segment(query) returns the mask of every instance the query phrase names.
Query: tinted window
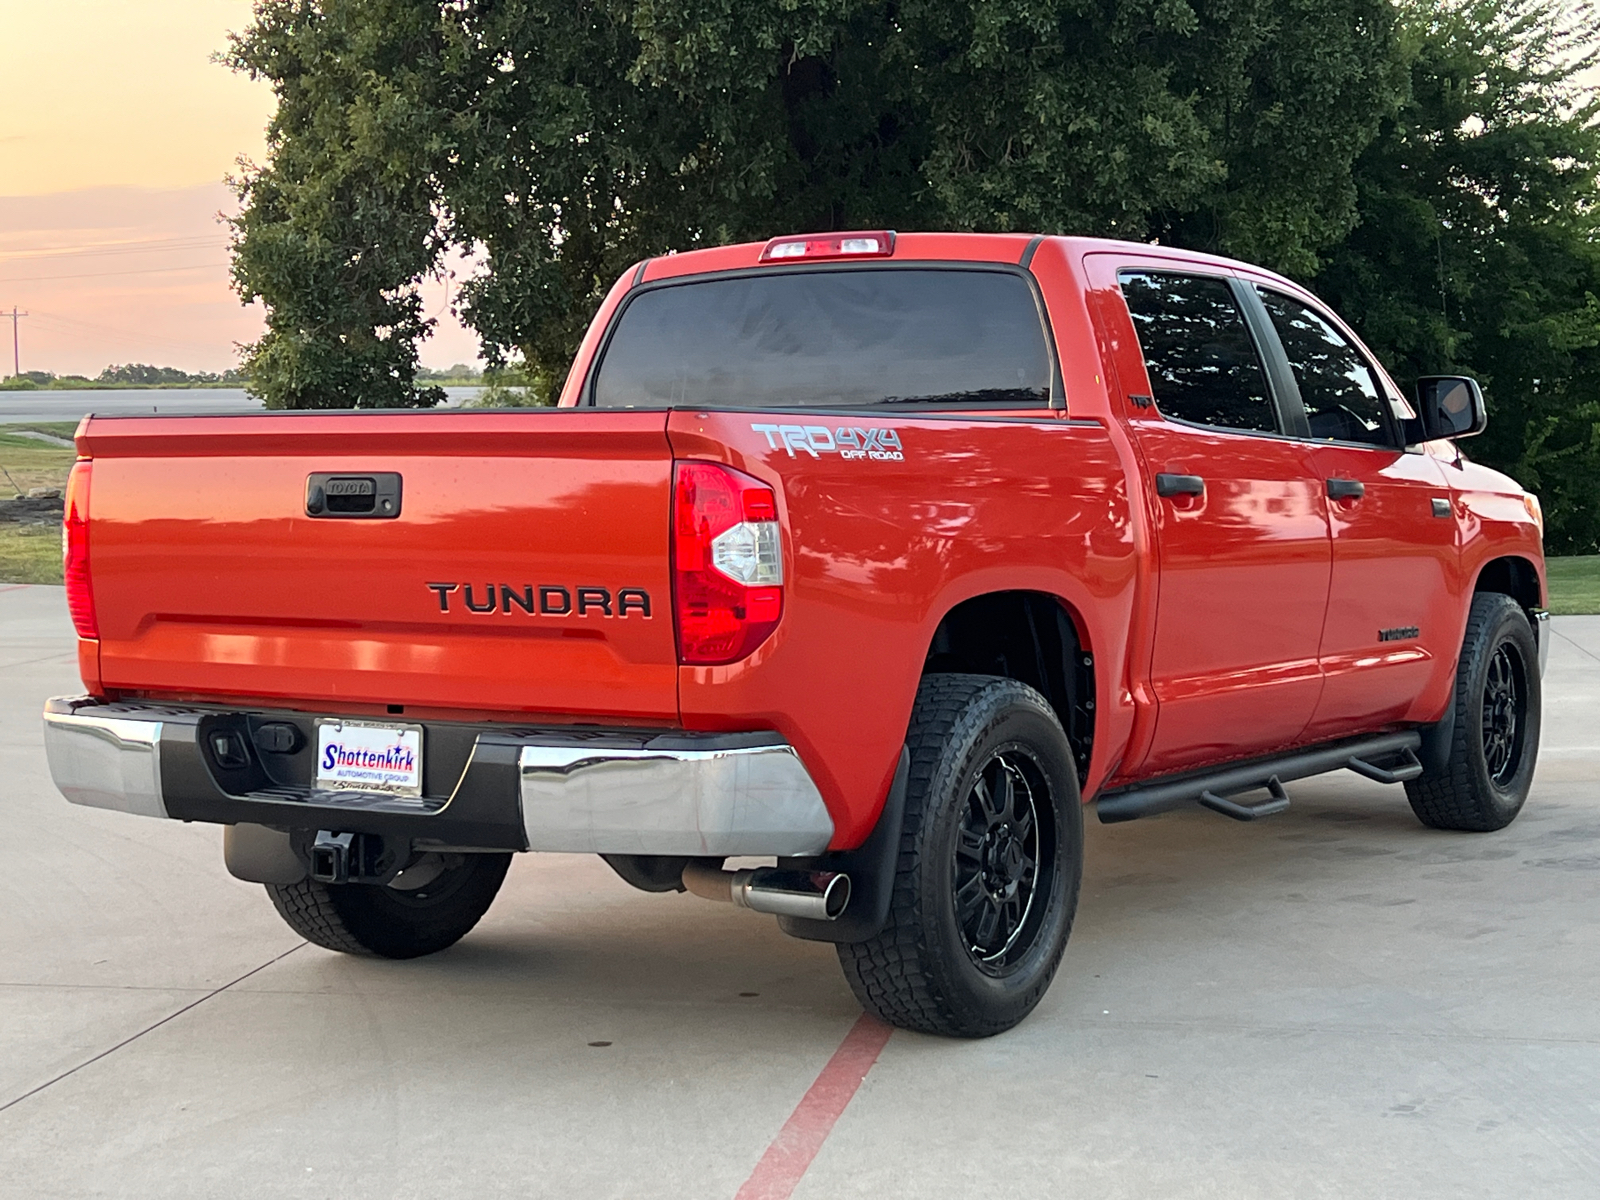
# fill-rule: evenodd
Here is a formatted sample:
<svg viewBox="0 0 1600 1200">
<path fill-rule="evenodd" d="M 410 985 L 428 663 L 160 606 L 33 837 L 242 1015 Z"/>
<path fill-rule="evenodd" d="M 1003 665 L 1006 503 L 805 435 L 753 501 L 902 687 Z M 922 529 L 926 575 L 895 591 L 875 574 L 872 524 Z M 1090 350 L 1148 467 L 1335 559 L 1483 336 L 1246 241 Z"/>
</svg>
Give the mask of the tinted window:
<svg viewBox="0 0 1600 1200">
<path fill-rule="evenodd" d="M 1273 431 L 1277 428 L 1264 373 L 1241 313 L 1226 281 L 1214 278 L 1150 273 L 1122 273 L 1120 281 L 1140 342 L 1156 403 L 1163 415 L 1187 421 L 1242 430 Z"/>
<path fill-rule="evenodd" d="M 748 276 L 675 285 L 643 292 L 627 305 L 599 366 L 593 402 L 604 406 L 843 406 L 924 401 L 1044 405 L 1049 399 L 1050 368 L 1040 315 L 1027 281 L 1013 274 L 970 270 L 862 269 Z"/>
<path fill-rule="evenodd" d="M 1313 438 L 1379 444 L 1390 442 L 1383 421 L 1381 394 L 1375 378 L 1360 354 L 1330 323 L 1312 309 L 1281 294 L 1262 288 L 1257 288 L 1282 343 L 1297 382 Z"/>
</svg>

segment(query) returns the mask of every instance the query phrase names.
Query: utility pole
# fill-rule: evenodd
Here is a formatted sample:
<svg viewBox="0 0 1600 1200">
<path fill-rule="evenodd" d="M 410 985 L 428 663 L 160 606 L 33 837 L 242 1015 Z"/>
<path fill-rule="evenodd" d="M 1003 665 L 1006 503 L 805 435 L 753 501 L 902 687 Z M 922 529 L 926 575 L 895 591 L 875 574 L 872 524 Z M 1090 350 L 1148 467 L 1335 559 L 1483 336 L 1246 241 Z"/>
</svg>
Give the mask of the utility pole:
<svg viewBox="0 0 1600 1200">
<path fill-rule="evenodd" d="M 18 329 L 19 318 L 29 316 L 27 312 L 20 311 L 14 306 L 10 314 L 0 313 L 0 317 L 10 316 L 13 322 L 14 377 L 20 377 L 20 347 Z"/>
</svg>

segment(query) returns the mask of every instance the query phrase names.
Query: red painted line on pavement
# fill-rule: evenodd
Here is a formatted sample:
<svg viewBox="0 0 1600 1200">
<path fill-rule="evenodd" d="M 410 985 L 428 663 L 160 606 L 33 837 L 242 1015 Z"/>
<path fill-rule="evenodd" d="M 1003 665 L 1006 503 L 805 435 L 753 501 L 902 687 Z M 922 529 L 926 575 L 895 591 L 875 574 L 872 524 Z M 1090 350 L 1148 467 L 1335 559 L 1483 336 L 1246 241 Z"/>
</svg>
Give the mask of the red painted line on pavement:
<svg viewBox="0 0 1600 1200">
<path fill-rule="evenodd" d="M 890 1038 L 893 1028 L 864 1013 L 856 1022 L 794 1110 L 736 1196 L 736 1200 L 788 1200 Z"/>
<path fill-rule="evenodd" d="M 27 585 L 10 585 L 8 586 L 0 586 L 0 593 L 7 592 L 14 590 L 23 590 Z"/>
</svg>

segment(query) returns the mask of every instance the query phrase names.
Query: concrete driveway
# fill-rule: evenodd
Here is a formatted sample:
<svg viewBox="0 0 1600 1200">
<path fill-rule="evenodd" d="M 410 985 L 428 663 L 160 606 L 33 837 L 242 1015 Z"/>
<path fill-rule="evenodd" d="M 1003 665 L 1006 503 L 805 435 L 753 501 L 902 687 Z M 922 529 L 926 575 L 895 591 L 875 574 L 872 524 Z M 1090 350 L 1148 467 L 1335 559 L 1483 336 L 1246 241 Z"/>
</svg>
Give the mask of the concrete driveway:
<svg viewBox="0 0 1600 1200">
<path fill-rule="evenodd" d="M 827 947 L 785 939 L 768 919 L 683 896 L 634 893 L 594 858 L 521 856 L 485 922 L 452 951 L 410 964 L 350 959 L 304 945 L 280 922 L 262 890 L 225 874 L 218 831 L 67 806 L 47 778 L 38 715 L 43 698 L 79 688 L 60 588 L 0 590 L 0 1196 L 25 1197 L 780 1197 L 1248 1197 L 1593 1197 L 1600 1194 L 1600 618 L 1559 618 L 1546 687 L 1545 743 L 1535 789 L 1521 820 L 1499 835 L 1441 834 L 1418 826 L 1399 792 L 1344 773 L 1295 785 L 1289 813 L 1248 827 L 1199 811 L 1089 831 L 1087 877 L 1076 929 L 1056 984 L 1034 1017 L 1010 1035 L 968 1044 L 894 1032 L 851 1099 L 871 1053 L 834 1055 L 853 1028 L 876 1047 Z"/>
</svg>

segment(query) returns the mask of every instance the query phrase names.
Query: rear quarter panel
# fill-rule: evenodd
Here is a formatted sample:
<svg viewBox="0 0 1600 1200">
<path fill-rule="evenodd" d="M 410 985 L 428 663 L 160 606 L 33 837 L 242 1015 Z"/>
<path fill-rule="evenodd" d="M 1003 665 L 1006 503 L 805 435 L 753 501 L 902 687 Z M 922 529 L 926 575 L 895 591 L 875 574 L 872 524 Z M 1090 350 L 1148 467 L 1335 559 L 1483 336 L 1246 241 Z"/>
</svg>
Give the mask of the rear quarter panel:
<svg viewBox="0 0 1600 1200">
<path fill-rule="evenodd" d="M 875 821 L 896 764 L 926 653 L 940 618 L 962 600 L 989 592 L 1023 589 L 1053 595 L 1065 603 L 1096 663 L 1097 747 L 1123 740 L 1132 714 L 1124 685 L 1126 632 L 1133 617 L 1135 547 L 1123 464 L 1103 425 L 1042 412 L 1012 419 L 960 415 L 908 417 L 886 412 L 846 414 L 674 411 L 668 429 L 675 457 L 725 462 L 775 486 L 785 533 L 786 609 L 778 632 L 749 659 L 724 667 L 679 667 L 679 700 L 683 723 L 695 729 L 776 728 L 797 747 L 836 816 L 835 846 L 857 845 Z M 795 421 L 836 434 L 842 428 L 893 427 L 903 448 L 903 460 L 844 459 L 839 454 L 792 452 L 754 426 Z M 1086 790 L 1092 792 L 1106 767 L 1097 760 Z"/>
</svg>

